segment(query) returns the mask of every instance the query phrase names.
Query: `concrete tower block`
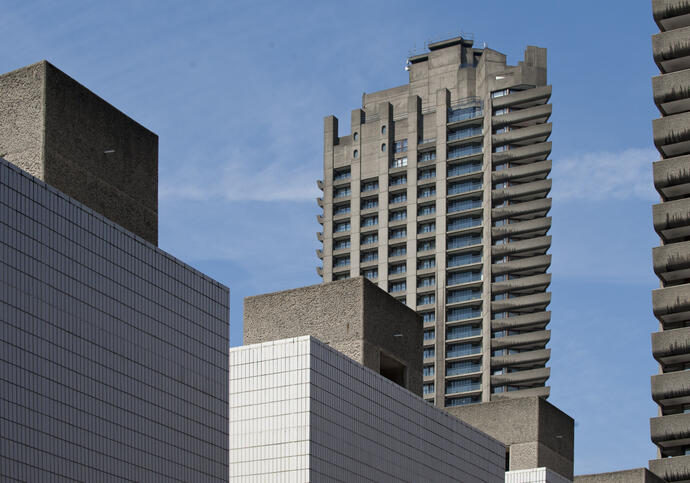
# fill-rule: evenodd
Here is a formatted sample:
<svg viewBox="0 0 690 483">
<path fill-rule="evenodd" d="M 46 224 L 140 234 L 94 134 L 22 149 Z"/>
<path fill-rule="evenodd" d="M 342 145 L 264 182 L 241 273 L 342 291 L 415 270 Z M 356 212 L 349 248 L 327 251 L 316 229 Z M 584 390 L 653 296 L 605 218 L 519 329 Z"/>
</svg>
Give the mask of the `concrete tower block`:
<svg viewBox="0 0 690 483">
<path fill-rule="evenodd" d="M 156 246 L 158 239 L 157 200 L 158 167 L 158 137 L 46 61 L 42 61 L 0 76 L 0 156 L 84 204 Z"/>
</svg>

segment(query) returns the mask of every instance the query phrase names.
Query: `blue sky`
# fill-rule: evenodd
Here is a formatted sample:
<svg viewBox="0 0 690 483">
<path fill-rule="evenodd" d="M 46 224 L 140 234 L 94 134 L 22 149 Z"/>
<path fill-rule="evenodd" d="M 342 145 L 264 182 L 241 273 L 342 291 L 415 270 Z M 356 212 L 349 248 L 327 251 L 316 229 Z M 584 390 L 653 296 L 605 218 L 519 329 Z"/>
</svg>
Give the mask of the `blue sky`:
<svg viewBox="0 0 690 483">
<path fill-rule="evenodd" d="M 407 83 L 404 61 L 412 49 L 423 49 L 426 40 L 450 37 L 462 31 L 508 55 L 509 64 L 519 61 L 527 44 L 549 48 L 549 81 L 553 86 L 553 244 L 551 401 L 576 419 L 576 474 L 644 466 L 657 454 L 649 439 L 649 418 L 657 414 L 650 395 L 649 376 L 658 370 L 651 356 L 650 333 L 658 327 L 651 313 L 651 290 L 659 285 L 651 266 L 651 247 L 659 243 L 652 229 L 651 206 L 657 198 L 652 188 L 651 162 L 658 157 L 652 145 L 651 119 L 659 116 L 652 103 L 651 77 L 658 73 L 652 61 L 650 36 L 655 32 L 650 0 L 484 2 L 459 0 L 447 2 L 241 2 L 132 2 L 45 2 L 2 0 L 3 41 L 0 45 L 0 73 L 46 59 L 160 136 L 160 247 L 231 287 L 231 345 L 241 344 L 242 299 L 246 296 L 320 282 L 316 274 L 316 179 L 322 178 L 322 118 L 333 113 L 341 120 L 341 135 L 349 131 L 349 111 L 360 106 L 362 93 Z"/>
</svg>

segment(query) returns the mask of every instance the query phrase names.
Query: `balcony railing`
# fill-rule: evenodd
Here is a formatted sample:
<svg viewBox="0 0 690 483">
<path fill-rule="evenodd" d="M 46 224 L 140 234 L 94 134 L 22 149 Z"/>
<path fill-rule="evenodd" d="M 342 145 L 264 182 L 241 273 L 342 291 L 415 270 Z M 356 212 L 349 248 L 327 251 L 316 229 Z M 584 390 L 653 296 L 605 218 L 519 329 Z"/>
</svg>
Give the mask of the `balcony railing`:
<svg viewBox="0 0 690 483">
<path fill-rule="evenodd" d="M 481 290 L 475 289 L 467 289 L 463 290 L 449 291 L 447 297 L 447 302 L 448 304 L 460 302 L 464 302 L 481 298 Z"/>
<path fill-rule="evenodd" d="M 450 327 L 446 332 L 446 340 L 458 339 L 463 338 L 476 336 L 481 335 L 481 328 L 477 326 L 461 326 L 457 327 Z M 471 370 L 466 372 L 472 372 Z"/>
<path fill-rule="evenodd" d="M 467 210 L 481 207 L 482 203 L 482 199 L 468 199 L 464 200 L 459 200 L 453 201 L 448 203 L 448 213 L 458 212 Z"/>
<path fill-rule="evenodd" d="M 471 344 L 467 343 L 465 344 L 454 344 L 448 345 L 446 353 L 446 357 L 459 357 L 478 354 L 481 352 L 481 346 L 477 344 Z"/>
<path fill-rule="evenodd" d="M 461 362 L 450 363 L 446 365 L 446 376 L 452 376 L 466 374 L 475 372 L 479 372 L 481 369 L 481 364 L 473 361 L 463 361 Z"/>
<path fill-rule="evenodd" d="M 461 307 L 461 308 L 448 309 L 446 320 L 450 322 L 451 321 L 457 321 L 469 319 L 479 317 L 481 316 L 481 309 L 472 307 Z"/>
<path fill-rule="evenodd" d="M 482 224 L 482 217 L 463 217 L 461 218 L 456 218 L 450 220 L 447 226 L 447 231 L 451 231 L 463 229 L 478 226 Z"/>
<path fill-rule="evenodd" d="M 482 273 L 479 271 L 471 271 L 467 272 L 450 273 L 447 280 L 447 285 L 455 285 L 463 283 L 467 283 L 482 280 Z"/>
<path fill-rule="evenodd" d="M 481 383 L 470 380 L 461 380 L 457 381 L 451 381 L 446 384 L 446 394 L 451 394 L 464 392 L 478 390 L 481 388 Z"/>
<path fill-rule="evenodd" d="M 481 126 L 474 126 L 470 127 L 459 129 L 448 132 L 447 141 L 451 141 L 463 139 L 479 135 L 481 135 L 483 131 Z"/>
<path fill-rule="evenodd" d="M 478 171 L 482 170 L 482 162 L 477 161 L 475 162 L 466 163 L 454 165 L 448 168 L 447 177 L 451 177 Z"/>
<path fill-rule="evenodd" d="M 447 267 L 454 267 L 477 263 L 481 262 L 482 258 L 481 254 L 477 253 L 470 253 L 464 254 L 455 255 L 448 257 L 447 262 Z"/>
<path fill-rule="evenodd" d="M 453 183 L 448 186 L 448 195 L 458 194 L 476 190 L 481 188 L 482 184 L 481 180 L 470 180 L 462 182 Z"/>
<path fill-rule="evenodd" d="M 451 123 L 481 117 L 483 114 L 483 109 L 478 106 L 470 107 L 458 109 L 449 109 L 448 114 L 448 123 Z"/>
<path fill-rule="evenodd" d="M 447 159 L 457 158 L 474 154 L 481 153 L 482 151 L 482 146 L 479 144 L 468 144 L 470 145 L 456 147 L 448 150 Z"/>
<path fill-rule="evenodd" d="M 465 235 L 463 236 L 453 237 L 449 238 L 447 245 L 447 249 L 451 249 L 460 248 L 477 244 L 481 243 L 482 238 L 481 235 Z"/>
</svg>

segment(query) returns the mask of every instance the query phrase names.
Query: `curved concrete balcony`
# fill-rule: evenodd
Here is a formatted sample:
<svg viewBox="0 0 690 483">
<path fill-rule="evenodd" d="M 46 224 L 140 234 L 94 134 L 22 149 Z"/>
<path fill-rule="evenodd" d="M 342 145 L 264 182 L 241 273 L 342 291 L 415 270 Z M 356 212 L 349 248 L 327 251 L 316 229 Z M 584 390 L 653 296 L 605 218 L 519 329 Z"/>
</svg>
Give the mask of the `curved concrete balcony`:
<svg viewBox="0 0 690 483">
<path fill-rule="evenodd" d="M 324 184 L 323 180 L 317 180 L 316 183 L 317 183 L 317 187 L 322 191 L 324 190 Z"/>
<path fill-rule="evenodd" d="M 654 18 L 661 31 L 665 31 L 690 26 L 690 4 L 685 0 L 653 0 L 652 5 Z"/>
<path fill-rule="evenodd" d="M 504 133 L 496 134 L 492 135 L 492 145 L 499 145 L 510 144 L 513 145 L 521 145 L 544 142 L 548 139 L 552 131 L 552 123 L 545 123 L 521 128 L 513 129 Z"/>
<path fill-rule="evenodd" d="M 504 312 L 511 311 L 513 312 L 529 310 L 529 311 L 544 310 L 551 300 L 551 295 L 551 292 L 541 293 L 500 300 L 491 302 L 491 310 L 494 312 Z"/>
<path fill-rule="evenodd" d="M 544 104 L 537 106 L 519 110 L 502 115 L 492 117 L 492 124 L 493 128 L 500 128 L 507 125 L 517 124 L 540 123 L 546 122 L 550 118 L 552 111 L 552 104 Z"/>
<path fill-rule="evenodd" d="M 546 104 L 550 98 L 552 91 L 552 86 L 548 85 L 525 90 L 500 97 L 492 99 L 492 105 L 494 109 L 505 107 L 520 107 L 522 108 Z"/>
<path fill-rule="evenodd" d="M 656 76 L 652 78 L 654 101 L 660 112 L 664 115 L 670 115 L 690 110 L 690 70 L 682 70 L 675 72 Z"/>
<path fill-rule="evenodd" d="M 317 239 L 321 242 L 323 242 L 323 232 L 316 232 Z"/>
<path fill-rule="evenodd" d="M 323 208 L 323 198 L 321 197 L 317 197 L 316 200 L 319 207 Z"/>
<path fill-rule="evenodd" d="M 506 181 L 526 178 L 526 180 L 533 180 L 546 179 L 552 168 L 552 160 L 547 160 L 510 168 L 498 171 L 493 171 L 491 174 L 492 183 L 497 183 L 502 181 Z"/>
<path fill-rule="evenodd" d="M 539 274 L 505 281 L 492 283 L 491 288 L 492 294 L 499 294 L 507 292 L 529 290 L 546 290 L 550 284 L 551 280 L 551 274 Z"/>
<path fill-rule="evenodd" d="M 537 331 L 491 339 L 491 349 L 496 350 L 504 348 L 509 348 L 522 347 L 526 348 L 533 347 L 543 349 L 550 339 L 550 330 L 540 330 L 542 331 Z"/>
<path fill-rule="evenodd" d="M 682 27 L 680 28 L 666 31 L 652 36 L 652 47 L 654 60 L 662 73 L 673 72 L 690 68 L 690 27 Z"/>
<path fill-rule="evenodd" d="M 498 257 L 517 254 L 545 255 L 551 245 L 551 236 L 544 236 L 542 237 L 536 237 L 525 240 L 517 241 L 499 245 L 493 245 L 491 248 L 491 253 L 493 257 Z"/>
<path fill-rule="evenodd" d="M 496 153 L 492 153 L 492 163 L 495 165 L 505 163 L 507 162 L 512 163 L 524 164 L 532 162 L 542 161 L 546 160 L 551 151 L 552 146 L 551 142 L 543 142 L 530 145 Z"/>
<path fill-rule="evenodd" d="M 664 458 L 652 460 L 649 460 L 649 467 L 650 471 L 667 482 L 682 482 L 690 480 L 690 455 L 678 456 L 670 458 Z"/>
<path fill-rule="evenodd" d="M 531 201 L 537 198 L 543 198 L 547 196 L 551 189 L 552 185 L 552 179 L 546 179 L 544 180 L 534 181 L 510 186 L 503 188 L 492 190 L 492 200 L 498 202 L 505 200 L 518 200 Z"/>
<path fill-rule="evenodd" d="M 690 371 L 680 371 L 655 375 L 651 376 L 651 382 L 652 396 L 653 400 L 663 407 L 673 406 L 690 402 Z"/>
<path fill-rule="evenodd" d="M 321 249 L 316 249 L 316 252 L 317 256 L 319 259 L 323 259 L 323 250 Z"/>
<path fill-rule="evenodd" d="M 650 420 L 650 427 L 651 441 L 663 448 L 666 447 L 677 446 L 685 443 L 690 442 L 690 414 L 675 414 L 652 418 Z"/>
<path fill-rule="evenodd" d="M 674 114 L 653 120 L 653 133 L 655 145 L 664 158 L 676 157 L 690 153 L 690 112 L 682 112 L 684 113 Z"/>
<path fill-rule="evenodd" d="M 319 266 L 316 267 L 316 271 L 318 275 L 318 276 L 323 277 L 323 267 Z"/>
<path fill-rule="evenodd" d="M 543 367 L 545 368 L 540 368 L 521 371 L 504 374 L 491 375 L 491 385 L 518 385 L 528 383 L 534 384 L 537 383 L 544 383 L 550 376 L 550 368 Z"/>
<path fill-rule="evenodd" d="M 525 258 L 517 260 L 513 260 L 503 263 L 492 264 L 491 268 L 493 276 L 511 273 L 543 273 L 547 270 L 551 263 L 551 255 L 541 255 L 539 256 Z"/>
<path fill-rule="evenodd" d="M 659 161 L 653 162 L 654 179 L 654 183 L 657 190 L 660 194 L 668 199 L 690 196 L 690 155 L 685 155 L 666 159 Z"/>
<path fill-rule="evenodd" d="M 654 315 L 664 324 L 671 324 L 683 322 L 690 319 L 690 283 L 681 285 L 656 289 L 652 291 L 652 302 Z"/>
<path fill-rule="evenodd" d="M 522 352 L 517 354 L 513 354 L 491 357 L 491 367 L 506 367 L 526 365 L 531 365 L 539 363 L 546 363 L 550 358 L 550 349 L 537 349 L 537 350 Z M 494 384 L 493 377 L 492 378 L 492 384 Z"/>
<path fill-rule="evenodd" d="M 550 321 L 551 313 L 550 311 L 541 311 L 528 314 L 517 316 L 491 320 L 491 329 L 494 330 L 524 328 L 537 328 L 544 329 Z"/>
<path fill-rule="evenodd" d="M 491 400 L 512 399 L 516 398 L 529 397 L 540 397 L 546 399 L 550 394 L 550 387 L 546 386 L 547 387 L 539 387 L 524 389 L 516 391 L 510 391 L 501 393 L 497 393 L 491 394 Z"/>
<path fill-rule="evenodd" d="M 660 332 L 652 333 L 652 353 L 654 358 L 660 363 L 665 366 L 690 362 L 690 327 L 679 328 L 667 330 Z"/>
<path fill-rule="evenodd" d="M 546 217 L 552 206 L 552 198 L 544 198 L 525 202 L 519 202 L 504 206 L 493 208 L 491 214 L 493 220 L 497 220 L 505 218 L 513 218 L 530 219 L 540 217 Z"/>
<path fill-rule="evenodd" d="M 665 282 L 672 282 L 690 279 L 690 241 L 674 243 L 653 248 L 653 262 L 654 270 L 658 277 Z"/>
<path fill-rule="evenodd" d="M 546 235 L 551 226 L 551 217 L 545 217 L 506 225 L 497 227 L 492 227 L 492 238 L 497 239 L 507 237 L 512 237 L 525 234 L 532 234 L 535 236 L 542 236 Z"/>
<path fill-rule="evenodd" d="M 318 214 L 320 215 L 316 215 L 317 222 L 322 225 L 323 225 L 324 221 L 323 215 L 322 215 Z"/>
<path fill-rule="evenodd" d="M 685 198 L 653 205 L 653 220 L 654 228 L 658 235 L 667 243 L 683 239 L 690 236 L 690 198 Z"/>
</svg>

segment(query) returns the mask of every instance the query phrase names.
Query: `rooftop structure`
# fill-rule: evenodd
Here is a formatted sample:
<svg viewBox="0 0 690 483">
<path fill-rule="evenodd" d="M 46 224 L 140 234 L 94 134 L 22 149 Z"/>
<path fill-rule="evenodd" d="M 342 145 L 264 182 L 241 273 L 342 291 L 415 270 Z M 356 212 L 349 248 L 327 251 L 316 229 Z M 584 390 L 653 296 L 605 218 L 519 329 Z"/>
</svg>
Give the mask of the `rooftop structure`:
<svg viewBox="0 0 690 483">
<path fill-rule="evenodd" d="M 351 111 L 350 134 L 339 134 L 337 117 L 326 117 L 324 127 L 324 179 L 317 182 L 324 195 L 316 200 L 324 212 L 316 217 L 324 229 L 316 235 L 324 246 L 316 252 L 323 264 L 316 268 L 325 283 L 351 277 L 364 276 L 419 313 L 424 321 L 424 397 L 439 406 L 448 407 L 525 396 L 548 397 L 549 324 L 550 244 L 550 169 L 551 90 L 546 77 L 546 49 L 527 46 L 524 59 L 515 66 L 507 65 L 505 54 L 486 48 L 475 48 L 471 41 L 460 37 L 429 44 L 429 52 L 408 59 L 409 84 L 363 95 L 362 107 Z"/>
<path fill-rule="evenodd" d="M 244 298 L 244 344 L 252 344 L 307 335 L 315 337 L 347 356 L 419 395 L 422 390 L 422 324 L 419 316 L 362 276 L 351 279 Z"/>
</svg>

